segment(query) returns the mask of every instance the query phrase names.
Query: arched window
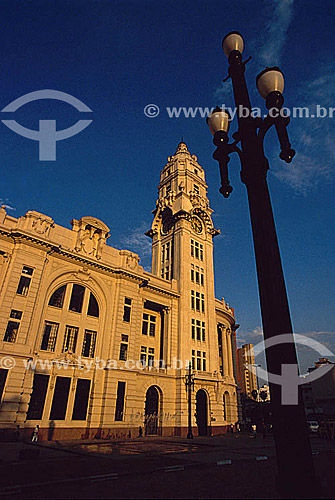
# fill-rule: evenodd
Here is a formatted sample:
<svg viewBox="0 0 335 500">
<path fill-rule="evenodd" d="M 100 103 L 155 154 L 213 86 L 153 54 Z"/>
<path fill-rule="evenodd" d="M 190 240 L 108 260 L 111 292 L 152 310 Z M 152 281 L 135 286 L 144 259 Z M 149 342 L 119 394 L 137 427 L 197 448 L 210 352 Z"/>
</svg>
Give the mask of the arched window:
<svg viewBox="0 0 335 500">
<path fill-rule="evenodd" d="M 63 285 L 54 292 L 51 297 L 48 305 L 53 306 L 58 308 L 62 308 L 63 306 L 64 299 L 67 285 Z"/>
<path fill-rule="evenodd" d="M 87 315 L 99 318 L 99 307 L 97 301 L 95 297 L 91 292 L 90 295 L 90 296 L 88 308 Z"/>
<path fill-rule="evenodd" d="M 82 307 L 85 291 L 85 287 L 81 285 L 75 284 L 74 284 L 72 289 L 72 293 L 70 303 L 69 310 L 72 311 L 76 312 L 81 313 L 82 309 Z"/>
</svg>

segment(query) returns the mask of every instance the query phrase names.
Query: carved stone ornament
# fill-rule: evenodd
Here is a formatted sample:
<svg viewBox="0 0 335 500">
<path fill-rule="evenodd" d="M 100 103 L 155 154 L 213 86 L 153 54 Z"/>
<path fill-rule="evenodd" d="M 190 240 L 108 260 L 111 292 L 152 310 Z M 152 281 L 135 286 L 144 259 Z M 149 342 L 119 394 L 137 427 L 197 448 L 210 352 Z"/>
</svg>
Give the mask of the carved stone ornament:
<svg viewBox="0 0 335 500">
<path fill-rule="evenodd" d="M 83 267 L 82 269 L 75 273 L 73 273 L 73 276 L 80 281 L 87 281 L 91 279 L 91 273 L 87 267 Z"/>
<path fill-rule="evenodd" d="M 122 250 L 121 249 L 120 254 L 122 257 L 122 265 L 132 270 L 133 270 L 138 266 L 140 261 L 140 257 L 136 254 L 130 251 L 126 250 Z"/>
<path fill-rule="evenodd" d="M 82 217 L 79 221 L 75 220 L 70 221 L 73 227 L 73 231 L 77 232 L 77 236 L 76 240 L 75 249 L 77 252 L 81 252 L 89 257 L 99 259 L 101 258 L 102 248 L 109 236 L 109 228 L 104 223 L 97 219 L 92 217 Z"/>
</svg>

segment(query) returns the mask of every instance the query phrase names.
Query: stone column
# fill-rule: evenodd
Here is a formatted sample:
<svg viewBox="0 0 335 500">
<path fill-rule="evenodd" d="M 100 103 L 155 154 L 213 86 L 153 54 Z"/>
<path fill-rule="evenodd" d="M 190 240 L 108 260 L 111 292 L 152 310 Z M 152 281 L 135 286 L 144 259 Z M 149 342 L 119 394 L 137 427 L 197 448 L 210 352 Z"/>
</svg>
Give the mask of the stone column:
<svg viewBox="0 0 335 500">
<path fill-rule="evenodd" d="M 228 362 L 228 375 L 232 378 L 234 377 L 233 372 L 233 366 L 232 351 L 231 336 L 231 332 L 228 328 L 226 331 L 227 350 Z"/>
<path fill-rule="evenodd" d="M 224 326 L 220 326 L 221 330 L 222 338 L 222 345 L 223 365 L 223 372 L 224 376 L 229 376 L 229 365 L 227 345 L 226 336 L 226 329 Z"/>
</svg>

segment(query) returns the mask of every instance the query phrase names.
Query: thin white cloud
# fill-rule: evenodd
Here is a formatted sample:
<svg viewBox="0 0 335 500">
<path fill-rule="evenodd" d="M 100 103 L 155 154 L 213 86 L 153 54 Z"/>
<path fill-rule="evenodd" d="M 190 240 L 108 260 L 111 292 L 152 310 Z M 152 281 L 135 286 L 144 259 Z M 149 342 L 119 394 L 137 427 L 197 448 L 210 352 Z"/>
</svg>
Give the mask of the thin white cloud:
<svg viewBox="0 0 335 500">
<path fill-rule="evenodd" d="M 279 65 L 286 40 L 288 31 L 294 16 L 294 0 L 267 0 L 264 16 L 268 20 L 264 29 L 258 37 L 254 44 L 259 46 L 256 52 L 259 61 L 262 65 L 269 66 Z"/>
<path fill-rule="evenodd" d="M 138 253 L 142 259 L 147 260 L 151 255 L 151 241 L 144 233 L 148 228 L 147 224 L 143 222 L 140 226 L 131 230 L 129 234 L 120 240 L 121 246 L 126 248 L 133 252 Z"/>
<path fill-rule="evenodd" d="M 333 123 L 335 112 L 333 118 L 328 115 L 329 108 L 333 106 L 333 97 L 335 93 L 335 65 L 332 63 L 321 69 L 319 74 L 314 76 L 297 89 L 297 99 L 296 106 L 307 108 L 314 117 L 306 118 L 292 118 L 288 130 L 293 148 L 296 149 L 297 153 L 291 164 L 286 164 L 273 155 L 271 159 L 274 175 L 280 180 L 284 182 L 300 194 L 305 195 L 323 182 L 333 180 L 335 152 L 333 146 L 335 138 Z M 322 112 L 328 112 L 326 117 L 317 117 L 317 105 Z"/>
<path fill-rule="evenodd" d="M 9 201 L 7 197 L 6 199 L 0 198 L 0 206 L 2 206 L 7 210 L 17 211 L 16 210 L 16 208 L 11 206 L 11 205 L 8 204 Z"/>
</svg>

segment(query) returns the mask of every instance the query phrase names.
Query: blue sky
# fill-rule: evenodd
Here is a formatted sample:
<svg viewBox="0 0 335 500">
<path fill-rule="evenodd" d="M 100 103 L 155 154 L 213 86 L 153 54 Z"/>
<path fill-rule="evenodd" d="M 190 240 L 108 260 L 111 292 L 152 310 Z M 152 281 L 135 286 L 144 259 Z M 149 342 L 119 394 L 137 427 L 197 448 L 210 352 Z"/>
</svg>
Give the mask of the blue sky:
<svg viewBox="0 0 335 500">
<path fill-rule="evenodd" d="M 97 216 L 111 228 L 110 245 L 139 252 L 144 267 L 150 266 L 150 242 L 142 233 L 150 227 L 156 199 L 160 171 L 182 137 L 205 170 L 214 223 L 223 233 L 215 239 L 216 296 L 225 298 L 236 310 L 240 342 L 260 340 L 261 324 L 252 241 L 245 187 L 240 181 L 238 158 L 230 160 L 230 176 L 234 191 L 227 201 L 218 193 L 219 179 L 217 163 L 212 159 L 213 145 L 204 118 L 169 118 L 166 107 L 209 107 L 223 104 L 233 106 L 230 83 L 222 84 L 228 65 L 221 48 L 222 37 L 231 30 L 241 30 L 245 40 L 244 57 L 253 56 L 246 69 L 253 106 L 265 107 L 255 88 L 255 77 L 266 65 L 280 65 L 285 75 L 285 105 L 290 106 L 335 106 L 335 77 L 333 20 L 335 7 L 331 0 L 323 0 L 322 5 L 310 0 L 215 0 L 117 1 L 109 0 L 29 1 L 1 0 L 1 90 L 0 109 L 26 93 L 42 89 L 59 90 L 75 96 L 92 109 L 93 123 L 80 134 L 57 144 L 57 162 L 39 162 L 37 143 L 19 136 L 0 123 L 1 201 L 10 207 L 9 213 L 17 217 L 32 209 L 52 216 L 56 223 L 69 227 L 70 219 L 88 215 Z M 269 181 L 295 332 L 308 334 L 335 350 L 334 291 L 334 123 L 332 118 L 302 119 L 291 120 L 289 135 L 297 154 L 292 164 L 287 165 L 278 159 L 279 145 L 272 130 L 266 140 L 266 152 L 271 164 Z M 16 120 L 26 127 L 37 129 L 39 119 L 56 119 L 58 130 L 70 126 L 83 116 L 67 104 L 54 101 L 41 101 L 25 105 L 15 113 Z M 151 102 L 160 107 L 160 115 L 155 118 L 147 118 L 142 111 Z M 311 353 L 311 360 L 319 356 Z"/>
</svg>

